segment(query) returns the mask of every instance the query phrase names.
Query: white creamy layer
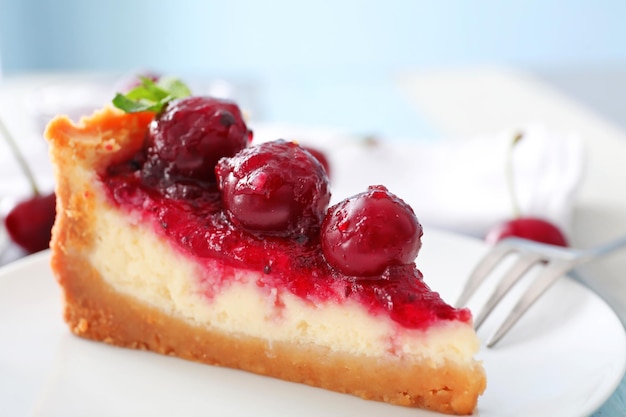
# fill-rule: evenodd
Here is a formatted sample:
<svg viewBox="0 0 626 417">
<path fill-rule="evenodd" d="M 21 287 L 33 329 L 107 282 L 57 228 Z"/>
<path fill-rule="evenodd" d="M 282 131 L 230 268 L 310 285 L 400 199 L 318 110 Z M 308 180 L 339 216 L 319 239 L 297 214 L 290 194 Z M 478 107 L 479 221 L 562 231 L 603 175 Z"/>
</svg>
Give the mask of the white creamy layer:
<svg viewBox="0 0 626 417">
<path fill-rule="evenodd" d="M 280 292 L 280 300 L 285 306 L 276 307 L 275 301 L 278 290 L 259 289 L 256 284 L 258 273 L 241 270 L 230 285 L 223 287 L 214 297 L 207 297 L 202 277 L 208 275 L 199 265 L 173 250 L 171 244 L 157 236 L 150 228 L 104 204 L 94 214 L 97 243 L 91 255 L 91 261 L 106 282 L 120 292 L 131 296 L 170 315 L 181 318 L 190 323 L 230 333 L 241 334 L 268 340 L 269 346 L 274 341 L 317 344 L 335 351 L 347 352 L 356 355 L 379 356 L 392 354 L 425 357 L 438 364 L 445 358 L 463 362 L 470 361 L 480 345 L 471 326 L 458 322 L 450 322 L 434 325 L 426 331 L 406 329 L 384 316 L 372 317 L 357 301 L 347 301 L 341 305 L 331 302 L 313 305 L 287 291 Z M 215 262 L 216 274 L 221 267 Z"/>
</svg>

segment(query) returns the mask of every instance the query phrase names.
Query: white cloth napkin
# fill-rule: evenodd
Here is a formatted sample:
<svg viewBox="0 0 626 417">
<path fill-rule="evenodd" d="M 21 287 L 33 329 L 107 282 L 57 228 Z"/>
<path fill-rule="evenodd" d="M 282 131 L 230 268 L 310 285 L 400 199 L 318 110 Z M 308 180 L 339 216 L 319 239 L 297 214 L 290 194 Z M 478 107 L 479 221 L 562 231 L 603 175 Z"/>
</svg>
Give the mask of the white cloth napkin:
<svg viewBox="0 0 626 417">
<path fill-rule="evenodd" d="M 367 145 L 366 140 L 332 131 L 306 130 L 285 126 L 260 125 L 255 127 L 255 141 L 265 141 L 279 138 L 294 139 L 305 145 L 315 147 L 325 152 L 331 163 L 331 186 L 333 203 L 365 190 L 368 185 L 381 184 L 410 204 L 424 227 L 434 227 L 482 238 L 494 224 L 513 218 L 513 204 L 508 190 L 506 173 L 513 136 L 520 130 L 487 134 L 480 137 L 425 141 L 421 140 L 407 141 L 379 140 L 376 145 Z M 571 231 L 571 220 L 576 191 L 583 177 L 585 161 L 583 141 L 576 134 L 547 131 L 543 126 L 530 126 L 522 130 L 523 138 L 515 147 L 513 153 L 513 166 L 516 194 L 522 215 L 540 217 L 553 222 L 567 234 Z"/>
</svg>

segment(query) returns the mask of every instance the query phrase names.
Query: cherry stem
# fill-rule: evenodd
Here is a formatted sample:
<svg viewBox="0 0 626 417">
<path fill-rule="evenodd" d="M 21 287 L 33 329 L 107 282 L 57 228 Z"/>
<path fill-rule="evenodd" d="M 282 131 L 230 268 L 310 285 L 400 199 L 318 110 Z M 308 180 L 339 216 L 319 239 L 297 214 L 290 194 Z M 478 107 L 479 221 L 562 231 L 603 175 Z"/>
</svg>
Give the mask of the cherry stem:
<svg viewBox="0 0 626 417">
<path fill-rule="evenodd" d="M 509 148 L 508 160 L 506 176 L 507 180 L 507 187 L 509 192 L 512 205 L 513 213 L 514 218 L 519 218 L 521 215 L 521 211 L 519 203 L 517 196 L 515 183 L 514 176 L 514 166 L 513 155 L 516 144 L 523 138 L 523 134 L 520 132 L 514 136 L 510 147 Z"/>
<path fill-rule="evenodd" d="M 40 192 L 35 180 L 33 173 L 26 161 L 26 160 L 6 126 L 0 117 L 0 134 L 5 140 L 14 155 L 16 160 L 22 171 L 27 178 L 32 190 L 33 196 L 39 196 Z"/>
</svg>

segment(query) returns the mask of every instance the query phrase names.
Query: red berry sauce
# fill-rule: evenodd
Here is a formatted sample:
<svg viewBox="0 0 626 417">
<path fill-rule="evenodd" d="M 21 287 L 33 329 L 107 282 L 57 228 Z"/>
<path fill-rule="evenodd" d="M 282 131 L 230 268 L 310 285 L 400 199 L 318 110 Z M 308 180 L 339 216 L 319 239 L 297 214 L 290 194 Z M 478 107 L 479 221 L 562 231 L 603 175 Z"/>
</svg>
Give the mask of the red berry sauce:
<svg viewBox="0 0 626 417">
<path fill-rule="evenodd" d="M 323 167 L 310 153 L 291 143 L 277 141 L 241 150 L 236 156 L 226 155 L 216 166 L 217 185 L 211 176 L 170 181 L 154 181 L 155 170 L 146 174 L 146 154 L 150 154 L 149 146 L 128 161 L 111 167 L 101 178 L 113 203 L 133 213 L 140 213 L 143 220 L 185 254 L 202 264 L 212 264 L 216 258 L 232 269 L 225 268 L 222 282 L 212 282 L 209 296 L 228 280 L 234 269 L 244 269 L 260 273 L 257 285 L 261 288 L 278 290 L 277 307 L 282 291 L 288 291 L 308 302 L 321 303 L 328 301 L 342 302 L 351 299 L 358 301 L 374 314 L 384 314 L 406 328 L 424 329 L 441 320 L 471 321 L 471 315 L 468 309 L 456 309 L 448 305 L 423 282 L 422 275 L 413 262 L 420 245 L 421 227 L 417 221 L 403 221 L 419 230 L 417 240 L 409 238 L 409 251 L 395 250 L 390 265 L 381 271 L 347 274 L 328 263 L 322 249 L 322 227 L 329 198 L 328 178 Z M 265 158 L 277 149 L 287 157 L 277 164 L 269 163 Z M 260 220 L 265 209 L 288 213 L 266 221 Z M 269 188 L 249 184 L 254 179 L 262 178 L 261 184 L 269 183 Z M 248 208 L 260 211 L 253 216 L 237 211 Z M 387 213 L 402 205 L 394 200 L 391 208 L 383 204 Z M 260 195 L 271 200 L 259 203 Z M 252 169 L 245 168 L 247 163 Z"/>
</svg>

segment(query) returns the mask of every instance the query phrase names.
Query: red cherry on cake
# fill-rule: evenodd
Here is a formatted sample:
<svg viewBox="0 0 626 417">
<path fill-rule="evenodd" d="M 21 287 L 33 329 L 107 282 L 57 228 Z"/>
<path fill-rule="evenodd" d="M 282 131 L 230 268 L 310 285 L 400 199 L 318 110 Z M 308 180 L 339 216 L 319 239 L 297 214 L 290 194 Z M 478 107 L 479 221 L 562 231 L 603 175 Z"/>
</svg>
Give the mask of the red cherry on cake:
<svg viewBox="0 0 626 417">
<path fill-rule="evenodd" d="M 171 101 L 149 126 L 146 141 L 146 163 L 144 175 L 154 175 L 167 178 L 165 180 L 189 179 L 207 182 L 215 182 L 215 167 L 220 158 L 234 155 L 249 144 L 253 135 L 243 120 L 241 112 L 236 103 L 209 97 L 192 96 Z"/>
<path fill-rule="evenodd" d="M 39 195 L 32 197 L 17 204 L 8 214 L 5 218 L 5 226 L 13 242 L 31 254 L 48 248 L 51 237 L 51 230 L 55 220 L 55 214 L 56 196 L 54 192 L 46 195 Z"/>
<path fill-rule="evenodd" d="M 295 143 L 282 140 L 276 140 L 245 149 L 233 157 L 221 159 L 216 168 L 219 188 L 222 192 L 222 201 L 228 215 L 233 223 L 250 230 L 283 235 L 291 233 L 302 234 L 309 228 L 320 224 L 330 200 L 329 180 L 324 168 L 311 154 Z"/>
<path fill-rule="evenodd" d="M 508 237 L 519 237 L 543 243 L 566 247 L 568 244 L 566 239 L 560 229 L 553 224 L 543 219 L 532 217 L 521 217 L 510 221 L 502 223 L 491 229 L 485 238 L 486 242 L 491 244 Z"/>
<path fill-rule="evenodd" d="M 422 228 L 411 207 L 402 200 L 390 192 L 383 186 L 369 186 L 367 191 L 342 201 L 329 209 L 322 225 L 321 236 L 322 251 L 328 263 L 343 274 L 354 276 L 370 276 L 382 274 L 387 267 L 394 265 L 404 265 L 412 263 L 416 258 L 421 247 Z"/>
</svg>

